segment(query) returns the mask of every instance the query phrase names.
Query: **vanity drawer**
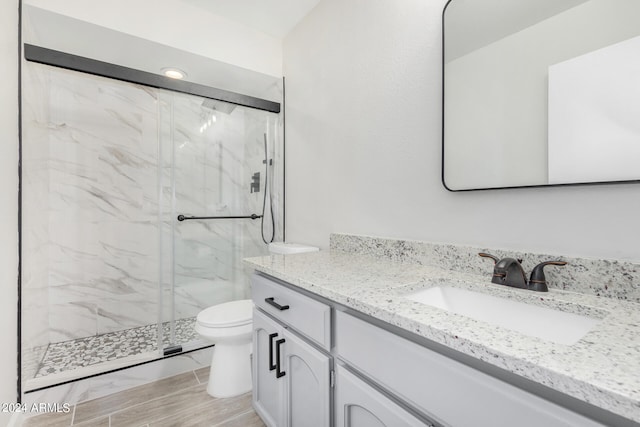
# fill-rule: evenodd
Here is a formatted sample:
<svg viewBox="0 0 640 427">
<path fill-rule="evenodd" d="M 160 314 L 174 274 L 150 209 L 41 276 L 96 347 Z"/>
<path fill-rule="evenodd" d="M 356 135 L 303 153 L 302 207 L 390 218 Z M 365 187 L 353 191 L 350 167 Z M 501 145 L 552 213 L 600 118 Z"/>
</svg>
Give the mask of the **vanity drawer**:
<svg viewBox="0 0 640 427">
<path fill-rule="evenodd" d="M 427 348 L 343 312 L 336 311 L 335 322 L 335 350 L 340 358 L 381 386 L 424 413 L 427 417 L 439 420 L 444 424 L 459 427 L 474 427 L 488 425 L 495 427 L 535 427 L 539 426 L 552 427 L 593 427 L 602 425 L 542 398 L 433 351 Z"/>
<path fill-rule="evenodd" d="M 252 299 L 257 307 L 309 338 L 326 350 L 330 350 L 330 306 L 308 297 L 263 276 L 253 275 L 251 280 L 252 286 Z"/>
</svg>

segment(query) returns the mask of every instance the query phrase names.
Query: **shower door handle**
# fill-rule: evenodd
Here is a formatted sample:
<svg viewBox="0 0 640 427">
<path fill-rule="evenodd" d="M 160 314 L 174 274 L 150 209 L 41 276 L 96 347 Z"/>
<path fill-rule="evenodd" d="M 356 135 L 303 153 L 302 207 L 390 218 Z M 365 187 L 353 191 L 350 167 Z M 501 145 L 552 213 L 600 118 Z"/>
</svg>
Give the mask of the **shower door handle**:
<svg viewBox="0 0 640 427">
<path fill-rule="evenodd" d="M 262 218 L 262 215 L 253 214 L 249 215 L 235 216 L 186 216 L 181 214 L 177 216 L 177 220 L 181 222 L 188 220 L 207 220 L 230 219 L 251 219 L 253 220 L 257 219 Z"/>
<path fill-rule="evenodd" d="M 271 371 L 275 370 L 277 366 L 274 362 L 274 340 L 278 335 L 278 333 L 273 333 L 269 335 L 269 370 Z"/>
<path fill-rule="evenodd" d="M 277 340 L 275 344 L 276 344 L 276 378 L 280 378 L 284 376 L 285 376 L 285 372 L 281 370 L 280 361 L 281 357 L 281 353 L 280 349 L 281 344 L 285 343 L 285 339 L 283 338 L 284 339 Z"/>
</svg>

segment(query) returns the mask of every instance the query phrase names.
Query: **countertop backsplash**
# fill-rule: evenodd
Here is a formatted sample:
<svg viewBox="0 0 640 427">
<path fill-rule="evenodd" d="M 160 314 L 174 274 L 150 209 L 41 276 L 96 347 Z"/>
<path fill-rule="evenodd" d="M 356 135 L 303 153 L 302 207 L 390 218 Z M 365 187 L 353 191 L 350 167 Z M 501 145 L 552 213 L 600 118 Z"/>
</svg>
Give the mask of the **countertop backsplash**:
<svg viewBox="0 0 640 427">
<path fill-rule="evenodd" d="M 561 260 L 569 263 L 563 267 L 549 266 L 544 268 L 549 287 L 564 290 L 640 303 L 640 264 L 625 261 L 576 258 L 554 255 L 510 251 L 483 247 L 477 247 L 449 244 L 442 244 L 411 240 L 403 240 L 357 235 L 333 233 L 330 237 L 330 250 L 380 257 L 399 262 L 433 266 L 465 273 L 485 275 L 490 283 L 493 266 L 490 259 L 479 257 L 478 252 L 488 252 L 500 258 L 507 257 L 522 259 L 522 265 L 528 276 L 535 265 L 548 260 Z"/>
</svg>

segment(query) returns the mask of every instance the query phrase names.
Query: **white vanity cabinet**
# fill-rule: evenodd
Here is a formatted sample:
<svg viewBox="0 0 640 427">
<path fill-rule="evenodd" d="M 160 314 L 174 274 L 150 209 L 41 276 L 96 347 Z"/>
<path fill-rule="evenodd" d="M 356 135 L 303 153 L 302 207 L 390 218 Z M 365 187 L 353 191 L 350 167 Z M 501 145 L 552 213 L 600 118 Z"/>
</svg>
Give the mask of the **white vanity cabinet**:
<svg viewBox="0 0 640 427">
<path fill-rule="evenodd" d="M 394 333 L 392 327 L 385 328 L 384 323 L 349 310 L 339 304 L 311 297 L 281 282 L 254 274 L 252 281 L 252 296 L 254 301 L 253 400 L 255 410 L 268 427 L 401 427 L 436 426 L 475 427 L 480 426 L 503 427 L 600 427 L 604 425 L 553 402 L 486 373 L 408 338 L 410 334 Z M 332 390 L 332 367 L 335 366 L 335 384 Z"/>
<path fill-rule="evenodd" d="M 255 307 L 253 318 L 253 386 L 253 402 L 255 410 L 268 427 L 330 427 L 330 411 L 331 386 L 330 381 L 332 357 L 309 343 L 316 341 L 305 335 L 308 319 L 326 319 L 327 336 L 329 336 L 330 307 L 255 275 L 252 284 Z M 304 318 L 296 332 L 291 331 L 291 325 L 284 321 L 286 312 L 286 318 Z M 311 333 L 322 340 L 326 332 L 319 329 L 316 323 L 308 323 Z M 270 292 L 276 286 L 276 293 Z"/>
<path fill-rule="evenodd" d="M 272 427 L 283 425 L 284 411 L 284 380 L 276 373 L 275 356 L 275 350 L 276 340 L 282 339 L 283 330 L 281 326 L 255 309 L 253 315 L 253 355 L 252 359 L 253 391 L 253 406 L 266 425 Z"/>
<path fill-rule="evenodd" d="M 438 424 L 460 427 L 490 426 L 495 427 L 601 427 L 605 426 L 556 404 L 491 376 L 363 320 L 337 310 L 335 318 L 335 355 L 348 365 L 430 419 L 438 420 Z"/>
<path fill-rule="evenodd" d="M 425 423 L 366 383 L 342 366 L 336 365 L 336 384 L 335 399 L 336 427 L 396 427 L 400 426 L 413 427 L 425 427 Z"/>
</svg>

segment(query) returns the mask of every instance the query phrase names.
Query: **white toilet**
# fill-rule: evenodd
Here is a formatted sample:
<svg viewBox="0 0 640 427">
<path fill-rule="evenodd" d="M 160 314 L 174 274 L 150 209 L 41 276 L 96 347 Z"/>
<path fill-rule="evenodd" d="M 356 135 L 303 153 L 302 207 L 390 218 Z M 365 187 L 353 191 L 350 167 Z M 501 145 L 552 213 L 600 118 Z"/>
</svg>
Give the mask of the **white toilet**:
<svg viewBox="0 0 640 427">
<path fill-rule="evenodd" d="M 195 329 L 201 336 L 215 343 L 207 391 L 211 396 L 221 398 L 236 396 L 248 392 L 252 389 L 250 356 L 252 351 L 252 314 L 253 304 L 251 299 L 228 302 L 210 307 L 198 313 Z"/>
</svg>

